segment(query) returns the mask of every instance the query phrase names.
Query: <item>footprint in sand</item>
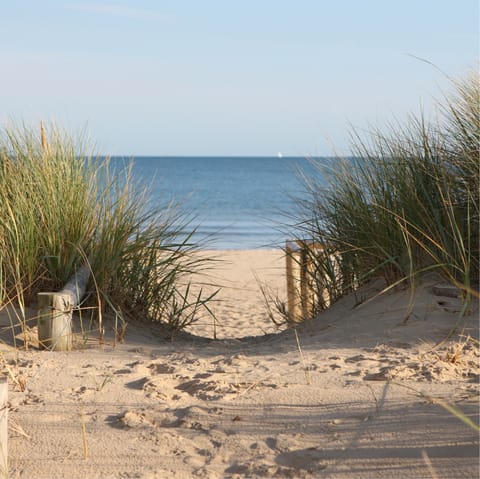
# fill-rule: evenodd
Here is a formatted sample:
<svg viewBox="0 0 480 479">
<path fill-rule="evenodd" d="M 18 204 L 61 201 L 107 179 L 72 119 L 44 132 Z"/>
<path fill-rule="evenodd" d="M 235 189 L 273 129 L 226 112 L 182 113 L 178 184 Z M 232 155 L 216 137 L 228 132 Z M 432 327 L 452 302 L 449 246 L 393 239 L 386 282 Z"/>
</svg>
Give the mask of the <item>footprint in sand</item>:
<svg viewBox="0 0 480 479">
<path fill-rule="evenodd" d="M 139 360 L 128 364 L 126 364 L 126 367 L 131 369 L 131 372 L 138 374 L 141 374 L 146 375 L 151 373 L 150 368 L 149 370 L 149 365 L 146 365 L 144 361 L 140 360 Z"/>
<path fill-rule="evenodd" d="M 76 388 L 71 389 L 71 393 L 74 397 L 79 399 L 80 398 L 86 396 L 87 396 L 93 393 L 93 389 L 89 388 L 88 388 L 85 386 L 81 386 Z"/>
<path fill-rule="evenodd" d="M 361 354 L 359 355 L 353 356 L 345 359 L 345 362 L 348 363 L 358 363 L 362 361 L 370 360 L 373 358 L 368 358 Z"/>
<path fill-rule="evenodd" d="M 152 375 L 159 374 L 173 374 L 175 371 L 175 367 L 172 366 L 168 364 L 162 363 L 153 363 L 147 366 L 147 367 L 150 372 Z"/>
<path fill-rule="evenodd" d="M 305 478 L 310 478 L 312 473 L 325 469 L 326 466 L 322 464 L 321 452 L 316 449 L 293 449 L 297 447 L 297 442 L 290 437 L 284 437 L 280 435 L 276 438 L 267 438 L 264 443 L 252 443 L 249 450 L 254 454 L 248 461 L 242 462 L 235 462 L 224 471 L 229 475 L 238 475 L 238 477 L 257 477 L 301 479 Z"/>
<path fill-rule="evenodd" d="M 178 385 L 175 389 L 185 392 L 192 396 L 196 397 L 203 400 L 215 400 L 222 399 L 226 395 L 232 392 L 228 384 L 218 381 L 207 381 L 197 378 L 185 382 Z"/>
<path fill-rule="evenodd" d="M 8 402 L 8 406 L 11 411 L 15 411 L 19 409 L 19 407 L 24 405 L 41 404 L 46 404 L 42 397 L 31 393 L 25 395 L 21 395 L 11 398 Z"/>
<path fill-rule="evenodd" d="M 188 393 L 189 395 L 205 401 L 214 400 L 229 400 L 236 397 L 240 394 L 244 394 L 249 391 L 260 388 L 267 388 L 276 389 L 280 385 L 273 383 L 267 383 L 262 381 L 256 382 L 236 382 L 230 383 L 216 377 L 212 374 L 207 373 L 203 374 L 197 374 L 195 378 L 178 385 L 175 389 Z M 211 377 L 211 380 L 204 380 Z"/>
<path fill-rule="evenodd" d="M 131 428 L 135 428 L 153 426 L 152 422 L 147 419 L 145 414 L 141 412 L 133 411 L 128 411 L 117 417 L 117 420 L 120 425 L 124 427 Z"/>
<path fill-rule="evenodd" d="M 127 428 L 179 428 L 206 431 L 209 429 L 208 422 L 209 415 L 216 412 L 214 408 L 203 408 L 195 406 L 175 409 L 145 408 L 134 410 L 129 410 L 116 417 L 115 423 Z M 219 445 L 222 443 L 217 441 L 215 444 Z"/>
<path fill-rule="evenodd" d="M 241 354 L 236 354 L 229 357 L 220 359 L 211 363 L 216 366 L 215 368 L 215 372 L 220 373 L 225 373 L 234 372 L 241 368 L 244 370 L 249 366 L 258 370 L 260 366 L 260 368 L 264 370 L 268 369 L 260 365 L 257 360 L 253 363 L 245 356 Z"/>
<path fill-rule="evenodd" d="M 175 413 L 176 411 L 165 410 L 163 411 L 155 411 L 143 409 L 137 410 L 130 410 L 118 415 L 113 425 L 119 425 L 122 427 L 133 429 L 158 428 L 172 428 L 180 426 L 179 419 Z"/>
<path fill-rule="evenodd" d="M 372 369 L 377 369 L 379 365 L 382 361 L 382 359 L 375 357 L 367 356 L 360 354 L 345 359 L 345 363 L 348 365 L 353 364 L 355 367 L 355 369 L 346 371 L 346 375 L 351 376 L 360 376 L 367 373 Z"/>
</svg>

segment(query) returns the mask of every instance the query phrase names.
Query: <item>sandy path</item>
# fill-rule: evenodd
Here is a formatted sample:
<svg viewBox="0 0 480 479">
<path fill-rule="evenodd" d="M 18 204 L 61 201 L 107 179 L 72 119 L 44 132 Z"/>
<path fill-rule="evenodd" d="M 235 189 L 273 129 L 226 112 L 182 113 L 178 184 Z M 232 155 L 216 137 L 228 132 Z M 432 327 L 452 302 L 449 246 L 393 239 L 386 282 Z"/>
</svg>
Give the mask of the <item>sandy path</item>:
<svg viewBox="0 0 480 479">
<path fill-rule="evenodd" d="M 260 319 L 259 302 L 251 282 L 245 279 L 251 272 L 251 264 L 272 277 L 272 287 L 284 282 L 275 272 L 281 259 L 276 252 L 225 253 L 231 264 L 221 272 L 232 287 L 223 291 L 225 302 L 219 312 L 226 326 L 239 331 L 238 337 L 214 341 L 203 338 L 167 341 L 156 326 L 130 325 L 125 344 L 89 342 L 83 348 L 67 353 L 14 351 L 8 341 L 1 345 L 3 369 L 10 377 L 10 478 L 86 478 L 345 478 L 478 478 L 478 433 L 430 399 L 445 400 L 478 425 L 479 347 L 463 336 L 433 351 L 432 347 L 456 321 L 459 300 L 434 296 L 430 283 L 418 288 L 408 322 L 403 322 L 410 297 L 407 291 L 395 291 L 356 308 L 354 298 L 345 298 L 328 311 L 297 329 L 302 355 L 293 330 L 254 338 L 237 339 L 252 334 L 253 314 Z M 478 309 L 463 324 L 463 332 L 478 337 Z"/>
<path fill-rule="evenodd" d="M 204 253 L 215 260 L 213 269 L 204 276 L 198 277 L 198 281 L 215 284 L 205 290 L 211 292 L 217 289 L 217 284 L 220 289 L 212 305 L 212 309 L 215 315 L 216 321 L 208 316 L 186 329 L 200 336 L 213 338 L 215 334 L 217 339 L 248 336 L 256 336 L 280 331 L 278 327 L 268 318 L 268 309 L 260 287 L 266 288 L 272 295 L 284 300 L 286 299 L 285 260 L 284 253 L 279 250 L 251 250 L 245 251 L 230 250 L 226 251 L 211 251 Z"/>
</svg>

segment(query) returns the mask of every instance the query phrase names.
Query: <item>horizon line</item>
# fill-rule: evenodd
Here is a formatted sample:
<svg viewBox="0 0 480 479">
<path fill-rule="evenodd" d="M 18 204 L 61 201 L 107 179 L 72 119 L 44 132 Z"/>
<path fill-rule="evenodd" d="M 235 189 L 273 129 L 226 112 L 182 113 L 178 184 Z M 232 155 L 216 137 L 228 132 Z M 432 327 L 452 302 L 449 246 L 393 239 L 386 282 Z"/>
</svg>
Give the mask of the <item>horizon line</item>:
<svg viewBox="0 0 480 479">
<path fill-rule="evenodd" d="M 97 156 L 106 157 L 138 158 L 275 158 L 281 160 L 291 158 L 303 158 L 307 159 L 316 158 L 340 158 L 338 155 L 284 155 L 280 156 L 272 154 L 273 155 L 240 155 L 236 154 L 226 155 L 217 154 L 211 155 L 205 154 L 197 155 L 173 154 L 175 155 L 161 154 L 142 154 L 138 155 L 132 154 L 127 155 L 125 154 L 102 154 Z M 340 156 L 343 158 L 350 158 L 351 155 Z"/>
</svg>

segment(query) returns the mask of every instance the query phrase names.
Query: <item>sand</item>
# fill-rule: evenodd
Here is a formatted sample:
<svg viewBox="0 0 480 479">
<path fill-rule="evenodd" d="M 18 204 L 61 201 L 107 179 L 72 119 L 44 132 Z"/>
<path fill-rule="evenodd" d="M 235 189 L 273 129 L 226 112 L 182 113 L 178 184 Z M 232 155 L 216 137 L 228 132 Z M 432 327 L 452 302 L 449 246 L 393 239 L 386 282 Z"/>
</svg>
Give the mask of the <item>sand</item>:
<svg viewBox="0 0 480 479">
<path fill-rule="evenodd" d="M 447 402 L 478 425 L 479 347 L 466 336 L 478 337 L 478 310 L 475 306 L 462 324 L 462 334 L 432 350 L 455 324 L 461 304 L 459 299 L 434 294 L 432 287 L 441 281 L 431 276 L 416 288 L 414 296 L 401 288 L 366 302 L 380 286 L 373 284 L 355 296 L 344 298 L 327 311 L 294 329 L 278 330 L 268 318 L 256 276 L 280 296 L 285 295 L 284 258 L 276 251 L 247 251 L 243 252 L 216 252 L 224 260 L 211 275 L 224 286 L 214 307 L 217 318 L 216 326 L 206 319 L 191 327 L 189 332 L 198 336 L 180 337 L 170 342 L 156 325 L 130 323 L 124 343 L 114 345 L 108 335 L 103 345 L 94 339 L 77 343 L 77 349 L 68 353 L 14 350 L 10 332 L 3 329 L 0 349 L 4 372 L 9 374 L 9 449 L 10 477 L 19 478 L 389 478 L 473 478 L 479 476 L 479 433 L 442 406 Z M 1 319 L 4 325 L 8 320 L 4 312 Z"/>
</svg>

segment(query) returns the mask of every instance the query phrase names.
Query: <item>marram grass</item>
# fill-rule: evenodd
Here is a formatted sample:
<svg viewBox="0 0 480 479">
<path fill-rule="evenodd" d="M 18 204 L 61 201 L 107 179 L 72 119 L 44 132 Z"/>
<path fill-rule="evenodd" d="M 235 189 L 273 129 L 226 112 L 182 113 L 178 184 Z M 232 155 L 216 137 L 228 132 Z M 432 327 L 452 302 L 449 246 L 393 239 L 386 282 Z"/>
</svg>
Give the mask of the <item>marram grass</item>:
<svg viewBox="0 0 480 479">
<path fill-rule="evenodd" d="M 413 282 L 415 277 L 423 272 L 436 270 L 461 290 L 467 302 L 472 295 L 478 296 L 479 270 L 479 202 L 480 82 L 478 73 L 474 72 L 467 78 L 455 83 L 455 94 L 439 103 L 439 121 L 428 123 L 422 116 L 409 118 L 404 124 L 397 124 L 387 129 L 374 129 L 366 139 L 353 132 L 353 157 L 346 159 L 339 158 L 327 165 L 313 162 L 327 181 L 327 185 L 311 177 L 305 177 L 304 181 L 308 194 L 307 200 L 298 202 L 298 226 L 295 233 L 298 238 L 307 238 L 326 245 L 339 263 L 340 275 L 329 275 L 330 287 L 334 289 L 333 300 L 374 277 L 382 276 L 389 286 L 405 281 Z M 325 273 L 330 270 L 329 255 L 314 258 L 320 289 Z"/>
<path fill-rule="evenodd" d="M 32 302 L 39 291 L 59 290 L 80 265 L 87 263 L 93 272 L 90 289 L 99 314 L 109 310 L 123 321 L 127 318 L 145 318 L 161 322 L 173 330 L 180 329 L 196 319 L 191 310 L 208 309 L 204 295 L 186 296 L 189 275 L 205 266 L 209 261 L 194 254 L 197 247 L 191 240 L 190 218 L 175 205 L 168 203 L 148 208 L 149 188 L 136 184 L 128 167 L 120 171 L 111 167 L 108 159 L 93 156 L 84 142 L 51 125 L 41 132 L 24 127 L 4 131 L 0 139 L 0 308 L 11 302 L 22 308 Z"/>
</svg>

